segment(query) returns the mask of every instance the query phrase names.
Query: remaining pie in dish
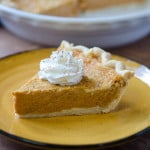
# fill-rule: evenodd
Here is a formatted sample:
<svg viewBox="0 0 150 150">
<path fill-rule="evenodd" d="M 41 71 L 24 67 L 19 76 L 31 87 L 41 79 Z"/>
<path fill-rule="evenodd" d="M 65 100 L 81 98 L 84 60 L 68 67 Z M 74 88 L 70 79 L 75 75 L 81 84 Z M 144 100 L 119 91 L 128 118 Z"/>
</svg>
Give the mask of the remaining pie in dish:
<svg viewBox="0 0 150 150">
<path fill-rule="evenodd" d="M 25 0 L 0 0 L 0 3 L 8 6 L 23 10 L 28 12 L 35 13 L 51 15 L 58 16 L 64 16 L 68 17 L 72 16 L 76 16 L 80 13 L 85 11 L 88 10 L 100 9 L 109 7 L 114 6 L 137 3 L 141 4 L 142 3 L 147 1 L 145 0 L 31 0 L 33 1 Z"/>
<path fill-rule="evenodd" d="M 58 16 L 64 16 L 68 17 L 77 15 L 79 13 L 78 0 L 0 0 L 0 4 L 1 3 L 5 5 L 19 9 L 25 11 L 33 13 L 44 14 Z"/>
<path fill-rule="evenodd" d="M 79 115 L 90 114 L 107 113 L 115 109 L 119 102 L 128 84 L 128 80 L 132 77 L 134 73 L 126 68 L 122 62 L 115 60 L 111 59 L 111 54 L 97 47 L 92 48 L 88 48 L 83 46 L 75 46 L 71 44 L 66 41 L 63 41 L 56 51 L 53 52 L 50 58 L 47 58 L 41 61 L 40 66 L 40 71 L 34 76 L 30 80 L 17 90 L 13 92 L 13 96 L 15 112 L 17 116 L 25 118 L 42 117 L 48 117 L 70 115 Z"/>
<path fill-rule="evenodd" d="M 100 9 L 114 6 L 118 6 L 126 4 L 136 4 L 140 3 L 139 4 L 145 1 L 146 0 L 80 0 L 80 6 L 82 10 L 89 10 Z"/>
</svg>

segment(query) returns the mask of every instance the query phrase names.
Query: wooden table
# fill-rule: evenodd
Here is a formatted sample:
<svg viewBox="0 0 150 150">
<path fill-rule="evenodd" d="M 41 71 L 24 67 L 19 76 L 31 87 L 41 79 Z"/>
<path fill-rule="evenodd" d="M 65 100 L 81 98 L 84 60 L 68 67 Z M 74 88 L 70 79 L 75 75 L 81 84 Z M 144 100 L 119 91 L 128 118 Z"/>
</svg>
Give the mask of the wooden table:
<svg viewBox="0 0 150 150">
<path fill-rule="evenodd" d="M 141 63 L 149 67 L 150 67 L 150 35 L 143 39 L 127 46 L 125 46 L 117 48 L 109 49 L 105 49 L 115 54 L 117 54 L 123 56 Z M 43 47 L 45 47 L 40 45 L 32 43 L 29 42 L 14 36 L 14 35 L 5 30 L 1 27 L 0 28 L 0 58 L 14 53 L 31 49 L 35 49 Z M 128 143 L 121 145 L 118 146 L 114 148 L 110 148 L 106 150 L 150 150 L 150 133 L 145 134 L 147 135 L 143 135 L 133 141 L 131 141 Z M 0 137 L 0 150 L 29 150 L 27 149 L 33 150 L 37 150 L 34 148 L 30 148 L 28 147 L 10 140 L 4 137 Z"/>
</svg>

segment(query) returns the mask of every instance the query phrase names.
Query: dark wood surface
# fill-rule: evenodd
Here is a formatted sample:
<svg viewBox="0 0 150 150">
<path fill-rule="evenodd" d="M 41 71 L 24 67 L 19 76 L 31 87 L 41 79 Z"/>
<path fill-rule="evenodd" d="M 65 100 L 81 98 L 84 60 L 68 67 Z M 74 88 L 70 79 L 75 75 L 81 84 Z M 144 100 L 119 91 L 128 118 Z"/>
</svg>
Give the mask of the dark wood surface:
<svg viewBox="0 0 150 150">
<path fill-rule="evenodd" d="M 118 55 L 120 55 L 136 61 L 149 67 L 150 67 L 150 35 L 141 40 L 129 45 L 120 47 L 119 48 L 107 49 L 106 50 Z M 0 30 L 0 58 L 8 55 L 26 50 L 39 48 L 43 47 L 45 47 L 40 45 L 32 43 L 29 42 L 19 38 L 8 32 L 1 27 Z M 150 150 L 150 131 L 149 133 L 142 135 L 135 139 L 126 143 L 117 146 L 113 148 L 105 149 L 108 150 Z M 36 150 L 36 148 L 32 148 L 19 143 L 13 142 L 15 141 L 7 140 L 9 139 L 2 136 L 0 138 L 0 150 Z"/>
<path fill-rule="evenodd" d="M 149 67 L 150 67 L 150 35 L 147 36 L 141 40 L 126 46 L 123 46 L 118 48 L 108 49 L 108 51 L 112 52 L 112 53 L 126 57 L 132 60 L 136 61 Z"/>
</svg>

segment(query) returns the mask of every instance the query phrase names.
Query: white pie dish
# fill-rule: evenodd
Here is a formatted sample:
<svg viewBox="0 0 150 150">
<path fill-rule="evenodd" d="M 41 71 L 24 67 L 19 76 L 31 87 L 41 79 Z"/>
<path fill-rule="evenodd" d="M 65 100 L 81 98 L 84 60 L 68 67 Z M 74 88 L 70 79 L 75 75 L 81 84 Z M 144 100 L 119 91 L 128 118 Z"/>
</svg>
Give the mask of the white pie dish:
<svg viewBox="0 0 150 150">
<path fill-rule="evenodd" d="M 27 39 L 27 40 L 46 45 L 57 46 L 63 40 L 67 40 L 76 44 L 80 44 L 90 46 L 110 47 L 114 47 L 127 44 L 135 41 L 140 39 L 149 34 L 150 30 L 150 0 L 146 0 L 148 1 L 144 4 L 139 6 L 127 6 L 118 8 L 114 8 L 108 11 L 104 10 L 102 11 L 88 12 L 78 17 L 71 17 L 73 18 L 50 16 L 29 13 L 2 5 L 0 5 L 0 15 L 2 23 L 8 30 L 23 38 Z"/>
</svg>

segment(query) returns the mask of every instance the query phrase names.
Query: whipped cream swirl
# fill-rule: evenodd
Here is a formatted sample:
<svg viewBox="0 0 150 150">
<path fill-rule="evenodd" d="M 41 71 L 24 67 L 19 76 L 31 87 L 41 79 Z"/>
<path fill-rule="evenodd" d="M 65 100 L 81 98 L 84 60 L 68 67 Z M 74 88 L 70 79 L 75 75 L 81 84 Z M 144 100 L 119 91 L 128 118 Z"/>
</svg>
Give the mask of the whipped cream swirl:
<svg viewBox="0 0 150 150">
<path fill-rule="evenodd" d="M 73 57 L 73 55 L 72 51 L 60 50 L 62 51 L 57 51 L 53 52 L 49 59 L 48 58 L 41 60 L 40 65 L 40 70 L 38 74 L 40 79 L 48 80 L 50 83 L 54 84 L 58 84 L 63 86 L 66 85 L 74 85 L 80 82 L 82 78 L 83 74 L 83 60 L 78 58 Z"/>
</svg>

